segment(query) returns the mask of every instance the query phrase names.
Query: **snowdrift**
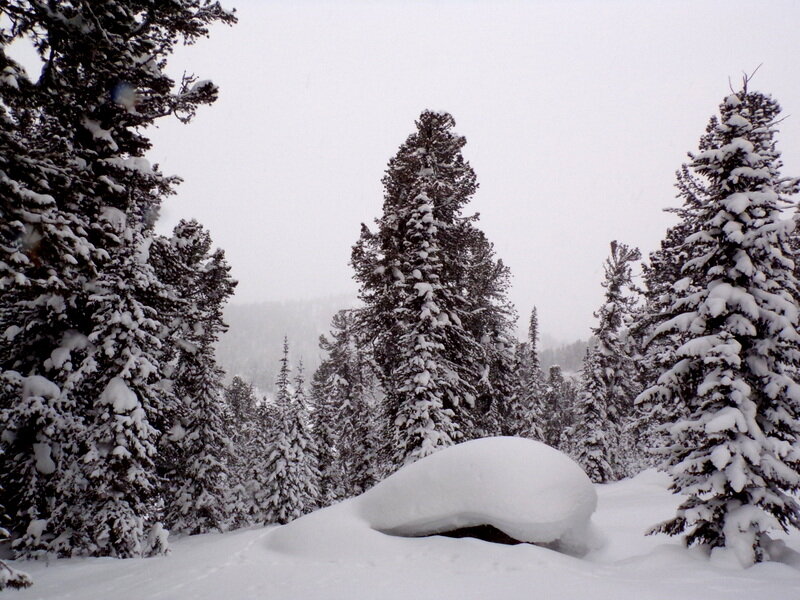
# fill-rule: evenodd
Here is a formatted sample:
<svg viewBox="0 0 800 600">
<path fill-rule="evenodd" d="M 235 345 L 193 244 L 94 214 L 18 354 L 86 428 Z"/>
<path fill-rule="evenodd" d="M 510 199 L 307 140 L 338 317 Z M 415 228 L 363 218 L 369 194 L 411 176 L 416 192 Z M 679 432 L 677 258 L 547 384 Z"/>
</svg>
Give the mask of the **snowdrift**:
<svg viewBox="0 0 800 600">
<path fill-rule="evenodd" d="M 351 549 L 380 551 L 389 536 L 414 538 L 479 526 L 491 526 L 515 540 L 544 545 L 571 554 L 583 554 L 593 547 L 597 538 L 591 524 L 591 516 L 597 506 L 597 496 L 593 485 L 580 467 L 566 455 L 542 443 L 520 438 L 498 437 L 476 440 L 453 446 L 403 468 L 361 496 L 306 516 L 273 531 L 266 540 L 273 549 L 297 553 L 330 554 L 337 557 Z"/>
</svg>

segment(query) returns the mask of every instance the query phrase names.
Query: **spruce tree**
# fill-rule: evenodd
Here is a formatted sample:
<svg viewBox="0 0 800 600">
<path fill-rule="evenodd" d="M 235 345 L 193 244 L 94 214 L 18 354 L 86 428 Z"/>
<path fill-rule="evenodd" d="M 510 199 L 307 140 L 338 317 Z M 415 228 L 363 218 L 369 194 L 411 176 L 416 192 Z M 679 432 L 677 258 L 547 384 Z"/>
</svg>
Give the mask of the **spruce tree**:
<svg viewBox="0 0 800 600">
<path fill-rule="evenodd" d="M 229 512 L 227 528 L 231 529 L 256 524 L 252 517 L 253 509 L 252 496 L 248 489 L 248 483 L 251 479 L 252 465 L 258 455 L 265 461 L 266 446 L 262 454 L 254 450 L 258 445 L 258 435 L 257 426 L 258 408 L 253 386 L 238 376 L 234 376 L 230 384 L 224 391 L 226 409 L 223 414 L 228 418 L 224 428 L 232 444 L 231 463 L 229 467 L 230 485 L 226 495 Z"/>
<path fill-rule="evenodd" d="M 732 548 L 743 565 L 767 558 L 764 547 L 769 530 L 800 526 L 800 507 L 793 496 L 800 487 L 800 406 L 797 286 L 790 240 L 792 223 L 781 215 L 789 194 L 797 192 L 798 181 L 780 176 L 781 163 L 775 140 L 780 105 L 768 95 L 747 90 L 747 78 L 742 89 L 724 99 L 688 165 L 693 188 L 703 192 L 691 195 L 679 188 L 685 199 L 682 225 L 687 235 L 677 248 L 688 258 L 668 292 L 661 321 L 653 335 L 669 341 L 673 363 L 639 399 L 645 404 L 673 407 L 678 420 L 669 430 L 670 441 L 665 467 L 673 476 L 672 489 L 686 497 L 674 518 L 654 528 L 669 534 L 686 533 L 686 543 Z"/>
<path fill-rule="evenodd" d="M 316 508 L 318 491 L 317 487 L 318 473 L 314 463 L 315 451 L 308 427 L 308 411 L 306 406 L 302 370 L 297 373 L 294 392 L 289 388 L 289 350 L 288 341 L 284 339 L 281 365 L 276 382 L 275 409 L 276 421 L 267 463 L 268 477 L 266 487 L 259 492 L 263 499 L 268 523 L 287 523 Z"/>
<path fill-rule="evenodd" d="M 374 233 L 365 226 L 351 256 L 365 306 L 359 313 L 362 330 L 369 333 L 369 340 L 385 396 L 383 421 L 384 455 L 390 471 L 474 435 L 477 388 L 486 365 L 484 349 L 465 326 L 471 306 L 458 284 L 466 280 L 468 253 L 461 251 L 473 238 L 464 238 L 465 226 L 462 210 L 478 186 L 473 171 L 460 152 L 466 140 L 453 132 L 454 120 L 448 113 L 424 111 L 416 122 L 417 131 L 410 136 L 389 163 L 384 180 L 383 214 Z"/>
<path fill-rule="evenodd" d="M 626 474 L 625 459 L 636 450 L 626 443 L 623 449 L 622 442 L 633 416 L 633 401 L 638 393 L 636 369 L 625 340 L 623 328 L 629 323 L 636 299 L 631 293 L 631 263 L 642 258 L 638 250 L 613 241 L 611 245 L 611 254 L 604 264 L 605 278 L 602 285 L 605 289 L 604 303 L 594 315 L 599 323 L 591 330 L 596 342 L 587 351 L 582 374 L 582 385 L 577 404 L 575 434 L 576 456 L 593 481 L 601 483 L 616 479 Z"/>
<path fill-rule="evenodd" d="M 266 486 L 256 492 L 259 502 L 265 509 L 266 522 L 284 524 L 316 508 L 318 492 L 317 484 L 318 474 L 314 461 L 315 451 L 309 429 L 307 408 L 305 404 L 304 383 L 301 370 L 295 381 L 295 391 L 290 390 L 290 370 L 288 364 L 288 340 L 284 339 L 283 355 L 276 383 L 275 422 L 269 453 L 266 463 L 267 473 Z"/>
<path fill-rule="evenodd" d="M 527 341 L 518 343 L 515 352 L 515 367 L 516 379 L 503 433 L 507 435 L 514 435 L 539 440 L 543 439 L 541 424 L 544 420 L 542 409 L 546 388 L 543 374 L 541 370 L 538 346 L 539 335 L 537 309 L 533 307 L 529 322 Z"/>
<path fill-rule="evenodd" d="M 507 298 L 507 292 L 510 285 L 510 271 L 503 261 L 496 258 L 493 245 L 474 224 L 474 218 L 462 221 L 461 251 L 466 257 L 462 264 L 466 266 L 460 273 L 454 271 L 452 276 L 455 281 L 461 280 L 456 289 L 462 289 L 469 308 L 462 324 L 472 338 L 480 343 L 482 352 L 479 357 L 480 375 L 475 387 L 477 396 L 473 419 L 475 424 L 475 430 L 465 432 L 465 437 L 480 437 L 498 435 L 503 432 L 504 424 L 512 407 L 516 381 L 515 362 L 516 341 L 513 328 L 517 318 L 516 310 Z"/>
<path fill-rule="evenodd" d="M 574 382 L 569 378 L 565 377 L 559 365 L 552 365 L 549 370 L 549 375 L 544 387 L 541 406 L 542 415 L 541 428 L 541 441 L 555 448 L 567 453 L 571 453 L 574 440 L 571 434 L 575 419 L 575 415 L 577 392 Z"/>
<path fill-rule="evenodd" d="M 320 397 L 324 398 L 317 423 L 321 434 L 333 440 L 336 462 L 330 462 L 326 459 L 327 477 L 338 482 L 341 487 L 340 493 L 345 497 L 357 495 L 367 490 L 376 482 L 377 468 L 375 453 L 374 416 L 370 398 L 373 386 L 371 369 L 357 333 L 357 325 L 354 310 L 343 310 L 333 316 L 330 337 L 320 336 L 320 348 L 328 354 L 319 369 L 326 374 L 316 393 Z"/>
<path fill-rule="evenodd" d="M 214 346 L 227 327 L 222 318 L 223 305 L 232 293 L 236 284 L 229 275 L 230 269 L 221 250 L 211 251 L 211 236 L 195 221 L 180 221 L 165 249 L 174 256 L 177 269 L 167 274 L 178 294 L 178 312 L 172 316 L 173 337 L 170 341 L 176 348 L 171 378 L 180 410 L 176 411 L 169 435 L 162 439 L 162 447 L 167 446 L 172 460 L 167 467 L 167 504 L 165 522 L 170 531 L 193 534 L 224 530 L 230 518 L 226 496 L 231 481 L 230 470 L 233 450 L 226 426 L 229 420 L 222 397 L 222 371 L 215 363 Z"/>
<path fill-rule="evenodd" d="M 183 0 L 158 7 L 120 0 L 42 4 L 28 0 L 14 0 L 3 5 L 2 47 L 22 37 L 32 41 L 44 64 L 35 83 L 17 68 L 4 82 L 2 102 L 16 137 L 1 143 L 24 143 L 27 151 L 1 166 L 6 175 L 0 178 L 23 204 L 2 205 L 12 227 L 3 229 L 4 264 L 17 272 L 10 279 L 4 266 L 0 309 L 6 334 L 0 349 L 5 393 L 0 420 L 5 430 L 4 497 L 15 547 L 22 556 L 39 553 L 135 556 L 163 549 L 163 531 L 158 524 L 157 480 L 153 457 L 164 400 L 160 355 L 164 328 L 151 301 L 164 287 L 147 263 L 146 256 L 160 202 L 176 182 L 149 166 L 143 156 L 150 146 L 144 131 L 159 117 L 174 114 L 188 121 L 198 105 L 214 101 L 217 88 L 186 77 L 177 87 L 165 72 L 166 60 L 176 44 L 204 36 L 213 21 L 233 22 L 234 16 L 206 0 Z M 8 360 L 11 339 L 20 351 Z M 11 262 L 5 260 L 5 249 L 11 248 Z M 25 215 L 18 207 L 34 208 Z"/>
<path fill-rule="evenodd" d="M 312 408 L 311 426 L 315 442 L 316 454 L 315 459 L 319 473 L 318 488 L 318 497 L 320 507 L 328 506 L 345 497 L 342 468 L 339 456 L 339 436 L 341 430 L 337 419 L 338 415 L 337 407 L 328 395 L 329 380 L 333 372 L 333 366 L 329 359 L 324 359 L 312 377 L 310 396 L 310 404 Z M 322 343 L 323 335 L 319 342 Z"/>
</svg>

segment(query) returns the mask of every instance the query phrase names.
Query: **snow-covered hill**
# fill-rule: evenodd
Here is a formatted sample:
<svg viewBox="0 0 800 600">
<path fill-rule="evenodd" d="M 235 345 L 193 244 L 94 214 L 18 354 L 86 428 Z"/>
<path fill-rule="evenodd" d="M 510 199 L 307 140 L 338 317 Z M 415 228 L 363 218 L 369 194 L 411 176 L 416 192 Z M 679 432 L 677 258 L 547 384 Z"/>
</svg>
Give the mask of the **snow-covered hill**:
<svg viewBox="0 0 800 600">
<path fill-rule="evenodd" d="M 633 479 L 596 487 L 600 503 L 592 519 L 606 544 L 581 559 L 533 545 L 506 546 L 467 538 L 387 538 L 380 553 L 356 540 L 336 557 L 274 549 L 269 539 L 274 528 L 249 529 L 220 535 L 203 535 L 175 541 L 170 556 L 147 559 L 77 559 L 19 565 L 35 576 L 34 588 L 7 594 L 17 600 L 41 599 L 102 600 L 241 600 L 250 599 L 287 600 L 498 599 L 587 600 L 790 600 L 800 596 L 800 564 L 761 563 L 744 570 L 724 556 L 707 557 L 700 549 L 685 550 L 677 539 L 642 535 L 649 526 L 672 515 L 679 499 L 668 494 L 666 476 L 649 470 Z M 789 563 L 799 557 L 792 552 L 800 550 L 800 533 L 787 537 Z"/>
</svg>

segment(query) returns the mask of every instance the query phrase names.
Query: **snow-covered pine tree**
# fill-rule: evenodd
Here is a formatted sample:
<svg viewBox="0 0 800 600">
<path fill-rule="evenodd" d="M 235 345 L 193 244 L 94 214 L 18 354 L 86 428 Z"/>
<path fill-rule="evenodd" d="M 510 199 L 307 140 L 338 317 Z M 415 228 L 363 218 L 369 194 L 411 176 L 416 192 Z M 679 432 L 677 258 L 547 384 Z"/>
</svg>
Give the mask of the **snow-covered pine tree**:
<svg viewBox="0 0 800 600">
<path fill-rule="evenodd" d="M 47 135 L 54 125 L 53 118 L 41 113 L 35 101 L 36 87 L 21 67 L 8 57 L 4 50 L 15 38 L 4 17 L 0 27 L 0 151 L 0 431 L 0 504 L 5 506 L 0 524 L 14 540 L 18 555 L 36 556 L 47 551 L 48 534 L 41 535 L 56 502 L 70 502 L 73 496 L 68 485 L 84 431 L 75 399 L 63 397 L 54 371 L 61 375 L 71 370 L 70 352 L 86 340 L 73 329 L 80 320 L 75 303 L 92 271 L 93 248 L 87 238 L 87 223 L 83 216 L 60 208 L 53 194 L 68 189 L 69 178 L 62 160 L 67 148 L 59 137 Z"/>
<path fill-rule="evenodd" d="M 168 342 L 175 346 L 174 365 L 170 373 L 179 408 L 168 435 L 162 438 L 162 445 L 170 450 L 160 452 L 173 458 L 166 467 L 165 497 L 165 523 L 171 532 L 193 534 L 224 530 L 230 519 L 227 494 L 231 481 L 230 472 L 233 448 L 227 429 L 226 405 L 222 398 L 222 372 L 215 362 L 214 346 L 227 327 L 222 318 L 222 308 L 236 286 L 222 250 L 213 250 L 209 233 L 198 222 L 181 220 L 175 227 L 172 238 L 156 246 L 172 255 L 174 268 L 162 274 L 177 293 L 176 312 L 171 315 L 172 335 Z"/>
<path fill-rule="evenodd" d="M 0 591 L 7 588 L 16 589 L 20 589 L 30 587 L 33 582 L 28 574 L 11 567 L 4 561 L 0 559 Z M 0 527 L 0 543 L 6 542 L 11 534 L 7 529 Z M 0 515 L 3 515 L 3 521 L 7 520 L 4 507 L 0 503 Z"/>
<path fill-rule="evenodd" d="M 320 412 L 315 421 L 320 444 L 333 442 L 334 448 L 327 450 L 335 455 L 335 462 L 330 462 L 331 457 L 323 456 L 325 485 L 329 490 L 333 484 L 341 486 L 339 493 L 346 497 L 360 494 L 374 485 L 378 472 L 375 453 L 377 444 L 374 433 L 375 418 L 372 400 L 373 376 L 356 330 L 357 325 L 354 310 L 342 310 L 335 314 L 331 323 L 330 337 L 320 336 L 320 348 L 328 354 L 319 368 L 325 374 L 325 378 L 317 387 L 318 408 Z"/>
<path fill-rule="evenodd" d="M 633 402 L 639 391 L 636 368 L 622 331 L 629 323 L 636 299 L 632 294 L 631 263 L 642 258 L 638 249 L 611 241 L 611 255 L 604 264 L 605 279 L 602 284 L 605 289 L 604 303 L 594 315 L 599 322 L 592 330 L 595 342 L 587 351 L 583 367 L 581 388 L 576 407 L 574 439 L 576 457 L 593 481 L 603 483 L 624 476 L 627 472 L 624 461 L 635 449 L 621 442 L 628 439 L 627 432 L 633 417 Z"/>
<path fill-rule="evenodd" d="M 664 209 L 679 216 L 679 222 L 668 229 L 657 250 L 649 254 L 648 261 L 642 262 L 644 304 L 638 307 L 631 325 L 631 343 L 637 356 L 638 378 L 645 389 L 656 384 L 661 374 L 676 362 L 674 355 L 675 347 L 667 336 L 654 337 L 653 333 L 670 309 L 674 282 L 682 279 L 681 268 L 690 258 L 684 246 L 684 241 L 696 226 L 692 214 L 708 200 L 706 190 L 693 175 L 688 165 L 683 165 L 676 173 L 676 185 L 678 196 L 684 203 L 682 207 Z M 640 403 L 634 407 L 636 421 L 634 422 L 635 438 L 640 449 L 638 456 L 644 465 L 654 466 L 660 462 L 659 455 L 667 445 L 666 434 L 667 426 L 679 417 L 680 404 Z"/>
<path fill-rule="evenodd" d="M 673 362 L 638 401 L 675 407 L 677 422 L 669 429 L 670 443 L 665 467 L 673 476 L 672 489 L 686 497 L 674 518 L 657 526 L 654 530 L 671 534 L 686 533 L 686 543 L 731 548 L 744 565 L 767 558 L 764 547 L 770 530 L 800 527 L 800 507 L 793 495 L 800 487 L 800 389 L 797 381 L 800 358 L 798 328 L 797 283 L 790 240 L 793 223 L 781 215 L 788 196 L 798 190 L 798 180 L 783 178 L 775 138 L 779 104 L 769 96 L 748 90 L 746 77 L 743 88 L 725 98 L 711 121 L 689 165 L 694 188 L 702 190 L 703 203 L 693 206 L 693 197 L 687 197 L 683 222 L 687 235 L 679 248 L 688 258 L 668 293 L 662 322 L 653 334 L 670 340 Z"/>
<path fill-rule="evenodd" d="M 217 89 L 210 83 L 196 84 L 188 77 L 176 88 L 165 72 L 166 58 L 178 42 L 191 42 L 207 33 L 210 22 L 233 22 L 234 16 L 206 0 L 181 0 L 158 8 L 124 0 L 49 4 L 45 11 L 37 1 L 14 0 L 3 4 L 2 46 L 24 37 L 31 41 L 42 59 L 43 68 L 35 83 L 16 68 L 11 78 L 22 96 L 6 106 L 26 134 L 27 155 L 45 167 L 33 188 L 25 189 L 24 169 L 34 168 L 30 161 L 8 179 L 17 183 L 15 193 L 36 210 L 11 225 L 26 234 L 15 243 L 14 265 L 25 268 L 2 295 L 3 329 L 19 336 L 15 343 L 24 349 L 14 364 L 2 366 L 6 380 L 18 372 L 28 379 L 18 381 L 19 396 L 3 403 L 4 438 L 17 446 L 3 470 L 17 490 L 36 490 L 37 502 L 25 505 L 18 494 L 8 505 L 17 553 L 104 554 L 127 556 L 150 551 L 161 542 L 147 539 L 143 528 L 153 517 L 152 445 L 158 434 L 149 421 L 160 413 L 158 361 L 160 325 L 146 300 L 159 286 L 146 264 L 146 252 L 159 203 L 175 181 L 150 168 L 142 157 L 150 144 L 144 132 L 158 117 L 173 114 L 188 120 L 199 104 L 213 102 Z M 118 477 L 127 470 L 131 478 Z M 121 443 L 107 447 L 116 438 Z"/>
<path fill-rule="evenodd" d="M 333 371 L 331 362 L 325 359 L 313 374 L 310 393 L 311 419 L 311 427 L 315 442 L 316 454 L 315 459 L 319 473 L 318 488 L 318 499 L 320 507 L 328 506 L 345 497 L 344 493 L 343 478 L 338 448 L 340 430 L 338 425 L 336 405 L 329 401 L 327 391 L 328 383 Z"/>
<path fill-rule="evenodd" d="M 284 338 L 283 355 L 276 383 L 275 413 L 276 417 L 269 453 L 266 463 L 267 475 L 266 485 L 256 493 L 259 505 L 264 507 L 267 523 L 286 523 L 316 508 L 318 492 L 317 483 L 319 475 L 314 461 L 315 451 L 308 424 L 308 411 L 305 405 L 304 383 L 301 369 L 295 381 L 295 390 L 290 390 L 290 370 L 288 364 L 288 340 Z"/>
<path fill-rule="evenodd" d="M 269 451 L 269 439 L 272 434 L 271 416 L 263 405 L 263 400 L 259 406 L 252 384 L 245 382 L 240 376 L 234 376 L 230 384 L 225 390 L 225 400 L 228 408 L 224 413 L 228 419 L 226 426 L 227 434 L 233 445 L 232 456 L 233 460 L 230 470 L 231 483 L 227 495 L 229 518 L 228 528 L 236 528 L 250 525 L 263 524 L 266 520 L 266 511 L 255 503 L 256 491 L 264 486 L 267 480 L 266 462 Z"/>
<path fill-rule="evenodd" d="M 109 236 L 117 236 L 121 242 L 115 249 L 106 244 L 112 258 L 93 283 L 94 293 L 90 296 L 87 308 L 92 317 L 92 328 L 88 336 L 87 354 L 74 372 L 76 384 L 72 392 L 76 397 L 91 399 L 85 418 L 87 430 L 86 450 L 81 460 L 83 468 L 75 486 L 85 485 L 80 503 L 55 511 L 51 520 L 67 530 L 53 544 L 53 550 L 61 554 L 80 552 L 95 556 L 134 557 L 164 551 L 160 539 L 152 540 L 151 534 L 161 531 L 157 508 L 159 484 L 154 460 L 159 433 L 152 424 L 159 422 L 166 392 L 161 386 L 160 357 L 162 324 L 154 308 L 143 303 L 140 298 L 162 286 L 141 255 L 144 237 L 136 224 L 130 225 L 122 212 L 108 210 L 108 219 L 101 221 Z"/>
<path fill-rule="evenodd" d="M 541 380 L 543 377 L 539 353 L 539 336 L 538 313 L 535 305 L 530 312 L 528 335 L 529 353 L 528 359 L 529 363 L 528 370 L 530 371 L 532 378 Z"/>
<path fill-rule="evenodd" d="M 389 472 L 472 435 L 477 384 L 485 367 L 483 347 L 464 326 L 471 305 L 457 286 L 470 266 L 466 262 L 467 254 L 462 251 L 465 216 L 460 213 L 477 188 L 475 174 L 460 152 L 466 140 L 453 132 L 454 121 L 450 114 L 425 110 L 416 122 L 417 128 L 390 161 L 385 176 L 383 213 L 373 234 L 365 225 L 351 255 L 364 306 L 359 312 L 362 330 L 369 333 L 374 359 L 385 394 L 383 424 L 384 453 Z"/>
<path fill-rule="evenodd" d="M 546 390 L 543 374 L 541 370 L 538 346 L 539 337 L 537 309 L 534 305 L 530 316 L 527 341 L 518 343 L 515 354 L 515 367 L 516 379 L 503 433 L 507 435 L 514 435 L 539 440 L 543 440 L 543 433 L 540 425 L 544 418 L 542 414 L 542 402 Z"/>
<path fill-rule="evenodd" d="M 503 261 L 496 258 L 493 245 L 474 224 L 474 219 L 462 220 L 461 251 L 466 257 L 460 264 L 462 268 L 461 272 L 454 269 L 450 277 L 459 282 L 456 288 L 464 290 L 463 295 L 470 307 L 461 323 L 472 338 L 480 342 L 483 353 L 480 376 L 475 386 L 477 395 L 473 419 L 475 423 L 474 431 L 465 433 L 465 437 L 480 437 L 498 435 L 503 432 L 503 425 L 512 406 L 516 375 L 514 362 L 516 346 L 514 332 L 517 314 L 507 295 L 510 284 L 510 271 Z"/>
<path fill-rule="evenodd" d="M 559 365 L 552 365 L 549 370 L 548 379 L 545 384 L 541 405 L 541 441 L 564 452 L 571 453 L 573 441 L 572 431 L 577 394 L 575 383 L 569 378 L 565 377 Z"/>
</svg>

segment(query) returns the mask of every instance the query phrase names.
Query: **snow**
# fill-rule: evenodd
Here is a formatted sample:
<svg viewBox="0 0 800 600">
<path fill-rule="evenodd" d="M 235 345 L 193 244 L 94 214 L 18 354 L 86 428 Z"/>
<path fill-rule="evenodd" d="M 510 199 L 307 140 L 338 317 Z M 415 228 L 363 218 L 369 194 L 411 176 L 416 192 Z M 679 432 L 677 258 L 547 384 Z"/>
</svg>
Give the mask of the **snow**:
<svg viewBox="0 0 800 600">
<path fill-rule="evenodd" d="M 112 136 L 110 131 L 103 129 L 97 121 L 86 118 L 82 122 L 83 126 L 91 133 L 94 138 L 104 140 L 108 145 L 111 150 L 117 150 L 118 147 Z"/>
<path fill-rule="evenodd" d="M 123 414 L 138 408 L 140 404 L 136 394 L 130 389 L 125 381 L 118 377 L 114 377 L 109 382 L 101 395 L 100 402 L 104 404 L 109 404 L 113 406 L 115 414 Z"/>
<path fill-rule="evenodd" d="M 417 539 L 388 536 L 368 528 L 356 529 L 360 521 L 352 510 L 342 511 L 341 504 L 312 514 L 282 528 L 252 528 L 225 534 L 210 534 L 172 540 L 172 553 L 164 557 L 121 560 L 98 558 L 52 560 L 48 563 L 11 561 L 12 565 L 33 575 L 34 587 L 8 595 L 16 600 L 64 600 L 78 598 L 82 600 L 214 600 L 301 600 L 405 600 L 412 598 L 447 600 L 528 600 L 532 598 L 567 600 L 785 600 L 796 598 L 800 583 L 800 532 L 769 542 L 770 557 L 783 562 L 767 562 L 742 570 L 734 556 L 730 561 L 716 553 L 710 558 L 700 548 L 685 549 L 679 539 L 662 535 L 644 536 L 646 529 L 672 516 L 681 499 L 666 491 L 670 480 L 662 473 L 647 471 L 632 479 L 596 487 L 599 504 L 592 521 L 605 535 L 605 545 L 580 559 L 535 545 L 504 546 L 467 538 L 430 537 Z M 302 524 L 318 539 L 318 547 L 306 546 L 302 553 L 278 547 L 275 534 Z M 336 547 L 326 547 L 335 531 L 339 531 Z"/>
<path fill-rule="evenodd" d="M 45 475 L 50 475 L 56 471 L 56 466 L 51 457 L 51 446 L 46 443 L 34 443 L 33 448 L 36 461 L 36 470 Z"/>
<path fill-rule="evenodd" d="M 54 399 L 58 398 L 61 392 L 58 386 L 45 377 L 37 375 L 25 377 L 23 385 L 22 398 L 35 397 L 40 397 Z"/>
<path fill-rule="evenodd" d="M 101 209 L 99 219 L 108 222 L 116 232 L 123 232 L 127 225 L 127 217 L 124 212 L 114 207 L 106 206 Z"/>
<path fill-rule="evenodd" d="M 580 467 L 564 454 L 540 442 L 515 437 L 496 437 L 475 440 L 445 449 L 405 467 L 367 492 L 356 503 L 356 510 L 372 529 L 395 535 L 416 537 L 480 525 L 491 525 L 515 539 L 535 543 L 565 542 L 575 552 L 585 553 L 589 545 L 590 519 L 597 502 L 595 491 L 589 479 Z"/>
</svg>

